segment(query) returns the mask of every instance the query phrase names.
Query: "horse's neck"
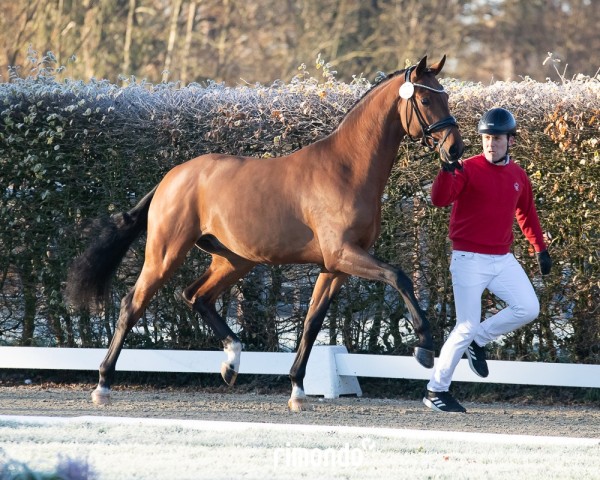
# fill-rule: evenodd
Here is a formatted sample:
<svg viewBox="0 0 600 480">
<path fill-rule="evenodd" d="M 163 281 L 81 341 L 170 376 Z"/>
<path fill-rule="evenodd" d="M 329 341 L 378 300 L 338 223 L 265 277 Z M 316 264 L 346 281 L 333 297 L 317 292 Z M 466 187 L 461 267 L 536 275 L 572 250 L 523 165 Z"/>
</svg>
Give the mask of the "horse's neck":
<svg viewBox="0 0 600 480">
<path fill-rule="evenodd" d="M 374 90 L 353 109 L 333 133 L 330 138 L 338 160 L 368 182 L 376 182 L 381 189 L 386 183 L 397 154 L 400 143 L 405 134 L 402 128 L 397 109 L 398 90 L 395 79 L 391 79 L 384 85 Z"/>
</svg>

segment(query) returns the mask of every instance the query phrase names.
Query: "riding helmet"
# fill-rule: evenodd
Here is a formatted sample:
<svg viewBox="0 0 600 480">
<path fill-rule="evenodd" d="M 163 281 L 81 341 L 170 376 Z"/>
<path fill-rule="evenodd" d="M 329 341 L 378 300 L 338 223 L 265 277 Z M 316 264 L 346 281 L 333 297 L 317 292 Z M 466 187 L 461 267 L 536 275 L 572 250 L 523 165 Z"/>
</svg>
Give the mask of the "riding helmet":
<svg viewBox="0 0 600 480">
<path fill-rule="evenodd" d="M 507 110 L 503 108 L 494 108 L 484 113 L 478 123 L 478 134 L 485 134 L 498 135 L 505 134 L 515 136 L 516 134 L 516 129 L 517 125 L 514 116 Z"/>
</svg>

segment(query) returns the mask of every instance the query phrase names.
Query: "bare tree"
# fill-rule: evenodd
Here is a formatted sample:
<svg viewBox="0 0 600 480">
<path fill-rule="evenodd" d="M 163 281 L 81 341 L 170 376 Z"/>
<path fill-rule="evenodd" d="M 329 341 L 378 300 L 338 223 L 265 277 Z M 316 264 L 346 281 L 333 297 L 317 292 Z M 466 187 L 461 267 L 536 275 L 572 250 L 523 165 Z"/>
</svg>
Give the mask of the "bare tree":
<svg viewBox="0 0 600 480">
<path fill-rule="evenodd" d="M 164 68 L 162 75 L 163 81 L 167 81 L 172 62 L 173 51 L 175 44 L 177 36 L 178 22 L 178 18 L 181 10 L 182 0 L 173 0 L 171 6 L 172 12 L 169 29 L 169 34 L 165 59 Z"/>
<path fill-rule="evenodd" d="M 188 7 L 188 12 L 186 26 L 186 31 L 184 45 L 182 55 L 182 63 L 180 81 L 185 85 L 188 81 L 188 72 L 193 29 L 194 29 L 194 24 L 197 4 L 197 0 L 190 0 Z"/>
<path fill-rule="evenodd" d="M 136 6 L 136 0 L 129 0 L 129 5 L 127 18 L 125 38 L 123 52 L 123 56 L 122 73 L 126 75 L 129 74 L 131 65 L 131 53 L 132 33 L 133 29 L 134 17 Z"/>
<path fill-rule="evenodd" d="M 60 0 L 0 0 L 0 41 L 3 69 L 10 65 L 24 65 L 29 45 L 39 52 L 53 51 L 60 62 L 73 53 L 82 58 L 82 62 L 70 65 L 66 76 L 88 79 L 92 76 L 116 80 L 119 73 L 130 74 L 156 82 L 166 78 L 188 82 L 210 79 L 235 84 L 241 81 L 269 83 L 279 79 L 289 82 L 301 64 L 311 65 L 319 54 L 332 65 L 338 79 L 348 81 L 360 73 L 372 79 L 378 71 L 391 72 L 427 54 L 433 57 L 449 55 L 444 74 L 466 80 L 515 79 L 527 75 L 539 81 L 556 74 L 553 64 L 542 65 L 549 52 L 562 61 L 561 68 L 570 65 L 567 74 L 585 73 L 592 76 L 600 66 L 595 54 L 600 48 L 597 26 L 600 22 L 600 9 L 591 0 L 505 0 L 494 2 L 470 0 L 262 0 L 123 0 L 83 0 L 79 2 Z"/>
<path fill-rule="evenodd" d="M 531 0 L 527 2 L 516 0 L 506 0 L 500 3 L 471 2 L 471 16 L 467 31 L 467 37 L 475 47 L 464 49 L 461 53 L 464 64 L 477 69 L 470 74 L 477 79 L 488 79 L 492 78 L 517 80 L 526 76 L 542 81 L 548 76 L 556 75 L 551 64 L 543 65 L 548 53 L 552 51 L 554 59 L 560 59 L 563 65 L 569 63 L 572 74 L 579 73 L 594 75 L 600 65 L 597 54 L 594 61 L 593 52 L 597 52 L 600 47 L 600 40 L 597 34 L 597 26 L 600 21 L 600 12 L 594 2 L 587 0 L 564 1 L 558 0 Z M 456 72 L 461 75 L 467 75 L 464 68 Z"/>
<path fill-rule="evenodd" d="M 31 42 L 36 33 L 41 21 L 41 12 L 46 8 L 47 0 L 39 0 L 25 3 L 17 2 L 11 2 L 3 0 L 1 6 L 3 14 L 0 17 L 0 21 L 2 44 L 2 48 L 4 51 L 6 66 L 14 66 L 20 64 L 19 59 L 23 57 L 27 50 L 27 44 Z"/>
</svg>

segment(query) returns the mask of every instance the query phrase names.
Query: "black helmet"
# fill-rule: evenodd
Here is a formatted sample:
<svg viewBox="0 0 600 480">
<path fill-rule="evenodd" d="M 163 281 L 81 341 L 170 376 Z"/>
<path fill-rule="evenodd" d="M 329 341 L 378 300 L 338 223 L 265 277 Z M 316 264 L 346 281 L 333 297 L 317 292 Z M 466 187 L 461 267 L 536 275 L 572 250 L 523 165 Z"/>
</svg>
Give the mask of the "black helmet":
<svg viewBox="0 0 600 480">
<path fill-rule="evenodd" d="M 478 124 L 478 134 L 485 134 L 498 135 L 505 134 L 515 136 L 516 134 L 516 121 L 513 115 L 507 110 L 503 108 L 493 108 L 482 115 L 482 116 Z"/>
</svg>

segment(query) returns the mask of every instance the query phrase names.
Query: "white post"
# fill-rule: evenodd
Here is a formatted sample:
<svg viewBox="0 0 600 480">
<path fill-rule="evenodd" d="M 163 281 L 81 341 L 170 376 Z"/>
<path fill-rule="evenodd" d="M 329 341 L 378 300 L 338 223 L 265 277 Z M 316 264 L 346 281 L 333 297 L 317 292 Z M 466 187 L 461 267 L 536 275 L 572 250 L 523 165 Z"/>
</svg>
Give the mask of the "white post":
<svg viewBox="0 0 600 480">
<path fill-rule="evenodd" d="M 313 347 L 308 363 L 306 374 L 304 381 L 304 390 L 307 395 L 322 395 L 326 398 L 337 398 L 341 395 L 354 395 L 361 396 L 362 392 L 356 376 L 339 375 L 337 367 L 336 354 L 348 354 L 345 346 L 317 346 Z"/>
</svg>

